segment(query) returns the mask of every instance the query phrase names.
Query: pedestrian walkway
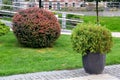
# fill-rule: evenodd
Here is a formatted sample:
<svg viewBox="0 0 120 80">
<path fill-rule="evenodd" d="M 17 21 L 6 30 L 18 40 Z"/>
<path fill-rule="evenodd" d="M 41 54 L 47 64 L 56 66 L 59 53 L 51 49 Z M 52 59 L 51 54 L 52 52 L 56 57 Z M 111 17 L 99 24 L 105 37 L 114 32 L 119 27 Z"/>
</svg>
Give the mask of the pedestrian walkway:
<svg viewBox="0 0 120 80">
<path fill-rule="evenodd" d="M 62 29 L 61 32 L 61 34 L 71 35 L 72 31 L 70 30 Z M 112 36 L 115 37 L 120 37 L 120 32 L 112 32 Z"/>
<path fill-rule="evenodd" d="M 119 80 L 119 79 L 108 74 L 101 74 L 97 75 L 92 75 L 81 77 L 72 78 L 68 79 L 60 79 L 63 80 Z"/>
<path fill-rule="evenodd" d="M 85 73 L 84 69 L 82 67 L 81 69 L 67 70 L 56 71 L 44 72 L 39 72 L 33 73 L 23 74 L 8 76 L 4 77 L 0 77 L 0 80 L 57 80 L 68 79 L 72 78 L 79 77 L 89 76 L 90 74 Z M 106 66 L 103 72 L 103 74 L 108 74 L 114 77 L 118 78 L 118 80 L 120 79 L 120 64 L 118 65 L 116 65 Z"/>
</svg>

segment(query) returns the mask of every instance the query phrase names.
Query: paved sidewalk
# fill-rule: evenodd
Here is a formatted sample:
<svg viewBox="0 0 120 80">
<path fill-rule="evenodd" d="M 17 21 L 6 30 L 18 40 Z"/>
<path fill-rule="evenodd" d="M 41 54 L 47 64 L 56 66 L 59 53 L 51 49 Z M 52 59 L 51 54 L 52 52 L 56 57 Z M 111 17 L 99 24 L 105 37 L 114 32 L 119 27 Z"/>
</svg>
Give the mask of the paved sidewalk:
<svg viewBox="0 0 120 80">
<path fill-rule="evenodd" d="M 61 32 L 61 34 L 71 35 L 72 31 L 70 30 L 62 29 Z M 120 37 L 120 32 L 112 32 L 112 36 L 115 37 Z"/>
<path fill-rule="evenodd" d="M 0 80 L 57 80 L 70 78 L 81 77 L 90 75 L 86 73 L 85 72 L 83 68 L 81 69 L 67 70 L 56 71 L 44 72 L 31 73 L 25 74 L 14 75 L 12 76 L 0 77 Z M 107 66 L 106 66 L 104 71 L 103 74 L 108 74 L 113 76 L 119 79 L 120 79 L 120 63 L 119 65 Z"/>
<path fill-rule="evenodd" d="M 67 79 L 60 79 L 63 80 L 119 80 L 119 79 L 115 77 L 108 74 L 100 74 L 98 75 L 92 75 L 80 77 L 71 78 Z"/>
</svg>

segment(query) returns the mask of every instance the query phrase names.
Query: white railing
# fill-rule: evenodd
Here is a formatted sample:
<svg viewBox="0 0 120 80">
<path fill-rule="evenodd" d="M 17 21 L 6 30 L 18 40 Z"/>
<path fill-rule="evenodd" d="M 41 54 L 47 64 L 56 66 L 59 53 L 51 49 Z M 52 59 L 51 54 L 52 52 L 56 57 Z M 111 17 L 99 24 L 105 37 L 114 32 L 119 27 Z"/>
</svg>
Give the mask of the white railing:
<svg viewBox="0 0 120 80">
<path fill-rule="evenodd" d="M 56 15 L 61 14 L 63 16 L 61 18 L 57 17 L 59 21 L 60 20 L 63 22 L 61 24 L 62 28 L 66 28 L 67 22 L 67 21 L 71 22 L 69 21 L 79 23 L 83 22 L 83 20 L 69 19 L 66 18 L 68 14 L 77 15 L 84 16 L 84 14 L 80 14 L 71 12 L 67 12 L 55 11 L 51 11 L 56 13 Z M 16 11 L 12 10 L 0 10 L 0 14 L 15 15 L 13 14 L 18 13 Z M 14 8 L 25 9 L 23 8 L 18 6 L 8 5 L 4 4 L 0 4 L 0 7 L 5 6 Z"/>
<path fill-rule="evenodd" d="M 120 8 L 120 2 L 106 2 L 107 6 L 107 7 L 112 8 L 117 7 L 115 8 Z"/>
<path fill-rule="evenodd" d="M 58 20 L 62 20 L 62 27 L 63 29 L 66 28 L 67 22 L 65 21 L 69 21 L 79 23 L 83 22 L 83 20 L 70 19 L 68 19 L 66 18 L 68 14 L 76 15 L 83 16 L 84 16 L 84 14 L 80 14 L 68 12 L 64 12 L 56 11 L 52 11 L 55 12 L 57 14 L 62 14 L 62 17 L 60 19 L 58 16 Z"/>
<path fill-rule="evenodd" d="M 21 8 L 22 7 L 12 5 L 0 4 L 0 6 L 4 6 L 11 7 Z"/>
<path fill-rule="evenodd" d="M 8 16 L 12 16 L 16 13 L 18 12 L 14 11 L 14 8 L 17 8 L 24 9 L 22 8 L 21 7 L 12 5 L 0 4 L 0 14 L 3 14 Z M 9 7 L 13 9 L 5 9 L 2 7 Z"/>
</svg>

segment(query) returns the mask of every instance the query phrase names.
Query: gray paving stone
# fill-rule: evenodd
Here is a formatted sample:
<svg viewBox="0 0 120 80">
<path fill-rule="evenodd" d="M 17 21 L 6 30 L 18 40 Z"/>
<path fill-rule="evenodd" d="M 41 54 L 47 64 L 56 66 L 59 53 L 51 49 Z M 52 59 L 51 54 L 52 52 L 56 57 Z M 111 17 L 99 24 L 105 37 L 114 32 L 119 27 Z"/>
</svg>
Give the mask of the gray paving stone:
<svg viewBox="0 0 120 80">
<path fill-rule="evenodd" d="M 10 76 L 0 77 L 0 80 L 56 80 L 70 78 L 81 77 L 85 76 L 89 76 L 90 74 L 85 73 L 84 69 L 83 68 L 81 69 L 67 70 L 56 71 L 42 72 L 32 73 L 24 74 L 14 75 Z M 118 65 L 106 66 L 104 72 L 103 70 L 103 74 L 107 74 L 117 77 L 119 80 L 120 78 L 120 64 Z"/>
<path fill-rule="evenodd" d="M 62 80 L 119 80 L 119 79 L 110 75 L 106 74 L 100 74 L 98 75 L 92 75 L 81 77 L 72 78 L 68 79 L 59 79 Z"/>
</svg>

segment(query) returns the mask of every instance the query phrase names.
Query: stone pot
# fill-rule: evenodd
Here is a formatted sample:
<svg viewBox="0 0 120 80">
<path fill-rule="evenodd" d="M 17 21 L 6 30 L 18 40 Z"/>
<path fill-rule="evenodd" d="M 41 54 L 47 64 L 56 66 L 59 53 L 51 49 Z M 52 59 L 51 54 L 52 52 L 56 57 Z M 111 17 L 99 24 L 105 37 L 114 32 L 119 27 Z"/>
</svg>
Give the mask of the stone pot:
<svg viewBox="0 0 120 80">
<path fill-rule="evenodd" d="M 105 65 L 105 61 L 106 55 L 105 54 L 95 53 L 87 53 L 87 55 L 85 55 L 82 57 L 83 65 L 85 71 L 90 74 L 101 74 L 103 72 Z"/>
</svg>

